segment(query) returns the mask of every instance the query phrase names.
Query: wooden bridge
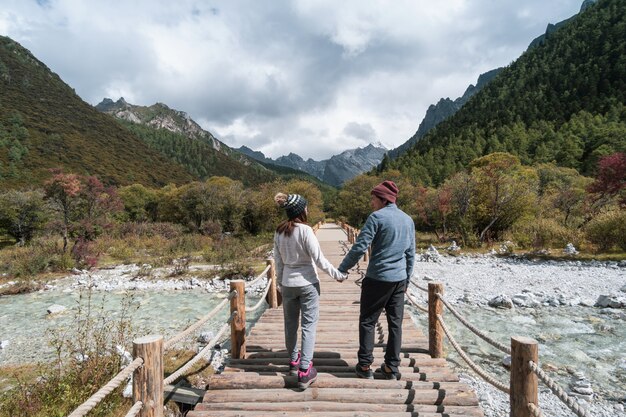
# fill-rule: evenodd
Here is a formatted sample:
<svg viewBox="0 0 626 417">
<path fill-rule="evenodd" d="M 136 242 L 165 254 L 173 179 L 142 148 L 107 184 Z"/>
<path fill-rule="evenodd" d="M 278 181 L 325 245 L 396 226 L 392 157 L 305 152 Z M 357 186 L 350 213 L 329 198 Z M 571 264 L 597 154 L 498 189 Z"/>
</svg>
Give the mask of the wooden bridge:
<svg viewBox="0 0 626 417">
<path fill-rule="evenodd" d="M 204 317 L 167 341 L 160 335 L 144 336 L 133 341 L 133 361 L 71 413 L 68 417 L 84 417 L 108 395 L 132 375 L 134 404 L 125 417 L 162 417 L 164 400 L 175 401 L 196 406 L 187 417 L 282 416 L 358 417 L 377 416 L 463 417 L 484 416 L 475 393 L 450 370 L 444 358 L 443 341 L 444 333 L 454 348 L 473 370 L 486 381 L 510 397 L 510 417 L 541 417 L 542 413 L 538 405 L 538 379 L 548 386 L 559 399 L 579 417 L 590 417 L 585 410 L 538 366 L 538 341 L 522 336 L 511 336 L 509 348 L 473 326 L 445 299 L 443 284 L 430 282 L 427 289 L 412 281 L 417 289 L 428 293 L 427 309 L 411 295 L 407 294 L 407 301 L 419 311 L 428 315 L 428 338 L 416 327 L 407 311 L 404 317 L 400 380 L 386 380 L 377 372 L 374 380 L 358 379 L 353 371 L 357 361 L 359 300 L 360 288 L 356 285 L 361 273 L 354 273 L 348 281 L 339 284 L 321 272 L 321 303 L 314 363 L 319 373 L 317 381 L 303 392 L 297 389 L 297 377 L 288 375 L 289 359 L 284 347 L 282 310 L 278 306 L 273 261 L 269 259 L 267 268 L 253 281 L 231 281 L 229 295 Z M 499 381 L 471 360 L 454 339 L 443 319 L 444 306 L 462 323 L 476 335 L 497 349 L 511 356 L 509 384 Z M 214 338 L 181 368 L 164 378 L 163 369 L 163 352 L 200 329 L 229 303 L 231 311 L 230 318 L 221 327 Z M 222 373 L 211 376 L 206 390 L 186 388 L 174 384 L 200 360 L 208 356 L 229 328 L 231 333 L 231 358 Z M 335 265 L 339 264 L 347 249 L 346 239 L 353 244 L 358 231 L 347 225 L 323 225 L 320 229 L 319 224 L 314 226 L 325 256 Z M 266 294 L 269 307 L 252 328 L 246 328 L 246 287 L 250 288 L 263 278 L 266 282 L 264 296 L 248 312 L 264 307 Z M 383 314 L 378 324 L 374 368 L 383 363 L 386 335 L 386 321 Z M 357 272 L 366 270 L 367 255 L 357 266 Z"/>
<path fill-rule="evenodd" d="M 359 301 L 360 289 L 354 282 L 361 276 L 352 274 L 347 282 L 339 283 L 320 271 L 321 289 L 320 314 L 314 358 L 314 365 L 319 373 L 318 380 L 305 391 L 297 390 L 297 376 L 289 376 L 289 359 L 284 347 L 283 318 L 282 308 L 268 309 L 249 332 L 238 356 L 243 359 L 231 359 L 223 373 L 211 376 L 203 400 L 187 417 L 282 416 L 324 416 L 328 417 L 367 416 L 440 416 L 483 416 L 476 395 L 467 384 L 462 383 L 443 358 L 431 358 L 428 338 L 416 327 L 407 310 L 404 317 L 402 358 L 399 370 L 402 376 L 399 381 L 383 379 L 381 373 L 375 373 L 375 380 L 358 379 L 353 371 L 357 362 Z M 323 252 L 332 265 L 339 265 L 345 252 L 340 242 L 346 240 L 346 233 L 338 225 L 328 224 L 321 227 L 317 233 Z M 377 327 L 378 336 L 373 367 L 378 368 L 383 361 L 387 324 L 383 313 Z"/>
</svg>

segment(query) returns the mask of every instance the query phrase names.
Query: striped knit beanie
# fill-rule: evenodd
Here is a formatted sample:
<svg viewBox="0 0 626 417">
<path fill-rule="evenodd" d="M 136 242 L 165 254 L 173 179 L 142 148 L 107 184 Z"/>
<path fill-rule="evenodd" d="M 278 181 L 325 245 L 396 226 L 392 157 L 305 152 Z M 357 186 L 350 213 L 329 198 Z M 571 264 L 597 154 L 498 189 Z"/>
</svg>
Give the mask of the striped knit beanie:
<svg viewBox="0 0 626 417">
<path fill-rule="evenodd" d="M 307 202 L 305 198 L 298 194 L 291 194 L 287 195 L 280 193 L 275 196 L 275 200 L 278 205 L 282 208 L 286 210 L 286 213 L 289 219 L 293 219 L 297 217 L 302 213 L 303 213 L 307 205 Z"/>
</svg>

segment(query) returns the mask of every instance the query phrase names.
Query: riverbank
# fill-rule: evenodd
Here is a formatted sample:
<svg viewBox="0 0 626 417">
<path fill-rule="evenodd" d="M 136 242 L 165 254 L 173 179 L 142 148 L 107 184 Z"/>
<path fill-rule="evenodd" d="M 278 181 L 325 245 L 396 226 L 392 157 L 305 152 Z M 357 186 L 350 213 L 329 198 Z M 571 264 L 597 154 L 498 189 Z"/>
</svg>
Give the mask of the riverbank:
<svg viewBox="0 0 626 417">
<path fill-rule="evenodd" d="M 443 256 L 433 252 L 420 255 L 415 268 L 413 281 L 421 287 L 426 287 L 430 281 L 444 284 L 445 298 L 475 326 L 505 345 L 513 335 L 532 337 L 539 341 L 539 357 L 542 368 L 596 417 L 626 416 L 623 409 L 626 402 L 626 311 L 626 266 L 625 262 L 546 261 L 488 255 L 465 255 Z M 444 310 L 445 320 L 457 340 L 472 359 L 504 383 L 508 382 L 508 372 L 503 365 L 504 354 L 484 342 L 468 330 L 448 312 Z M 508 397 L 472 372 L 446 340 L 446 352 L 448 359 L 454 363 L 463 380 L 475 388 L 487 417 L 499 417 L 508 415 Z M 554 417 L 568 417 L 574 414 L 540 382 L 540 404 L 545 414 Z M 424 314 L 411 308 L 417 324 L 424 329 L 428 324 Z M 425 293 L 413 287 L 411 292 L 425 304 Z"/>
</svg>

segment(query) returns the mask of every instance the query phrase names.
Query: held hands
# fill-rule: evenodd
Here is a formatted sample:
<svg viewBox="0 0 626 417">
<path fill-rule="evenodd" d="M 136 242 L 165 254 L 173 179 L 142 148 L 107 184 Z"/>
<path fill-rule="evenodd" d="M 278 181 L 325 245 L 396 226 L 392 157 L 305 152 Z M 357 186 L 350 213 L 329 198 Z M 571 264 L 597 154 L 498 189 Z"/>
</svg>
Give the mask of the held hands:
<svg viewBox="0 0 626 417">
<path fill-rule="evenodd" d="M 341 277 L 335 278 L 336 281 L 341 283 L 342 282 L 348 279 L 348 273 L 344 273 L 340 272 Z"/>
</svg>

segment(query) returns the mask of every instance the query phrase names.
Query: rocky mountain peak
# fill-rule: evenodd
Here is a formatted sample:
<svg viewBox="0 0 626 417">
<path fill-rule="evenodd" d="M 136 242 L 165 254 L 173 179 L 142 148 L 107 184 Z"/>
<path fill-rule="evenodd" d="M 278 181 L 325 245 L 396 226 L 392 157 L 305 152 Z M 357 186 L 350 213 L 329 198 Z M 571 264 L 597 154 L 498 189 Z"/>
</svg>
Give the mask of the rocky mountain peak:
<svg viewBox="0 0 626 417">
<path fill-rule="evenodd" d="M 336 186 L 340 186 L 348 180 L 371 169 L 379 164 L 387 150 L 380 142 L 367 144 L 364 148 L 348 149 L 323 161 L 316 161 L 309 157 L 306 161 L 300 156 L 292 152 L 287 155 L 281 156 L 274 160 L 266 157 L 262 152 L 255 151 L 246 146 L 242 146 L 238 150 L 244 154 L 265 163 L 283 166 L 300 170 L 312 175 L 329 184 Z"/>
</svg>

